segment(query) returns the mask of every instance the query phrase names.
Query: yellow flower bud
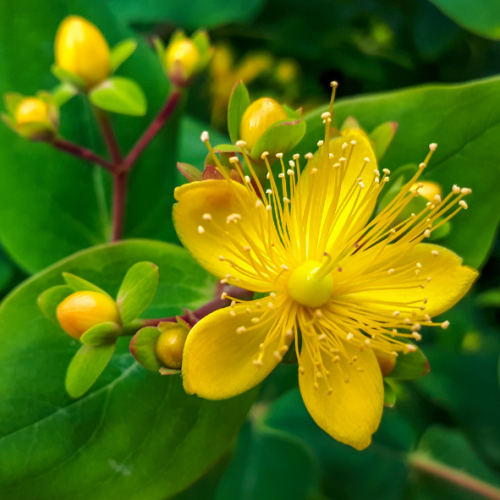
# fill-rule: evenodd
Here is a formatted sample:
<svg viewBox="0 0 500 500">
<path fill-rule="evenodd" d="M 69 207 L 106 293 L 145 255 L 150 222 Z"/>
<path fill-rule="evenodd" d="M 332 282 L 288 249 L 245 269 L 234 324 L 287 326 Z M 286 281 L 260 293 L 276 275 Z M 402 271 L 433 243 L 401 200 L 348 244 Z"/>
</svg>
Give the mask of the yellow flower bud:
<svg viewBox="0 0 500 500">
<path fill-rule="evenodd" d="M 187 327 L 181 324 L 172 324 L 172 326 L 161 333 L 156 345 L 156 354 L 160 360 L 164 363 L 166 367 L 174 369 L 180 369 L 182 364 L 182 359 L 184 347 L 188 332 L 189 331 Z"/>
<path fill-rule="evenodd" d="M 17 107 L 15 113 L 15 121 L 17 125 L 23 125 L 33 123 L 40 123 L 52 126 L 52 122 L 50 118 L 50 109 L 48 103 L 36 97 L 28 97 L 21 101 Z"/>
<path fill-rule="evenodd" d="M 271 125 L 288 117 L 282 106 L 273 99 L 269 98 L 261 98 L 250 105 L 244 113 L 240 126 L 240 139 L 246 142 L 248 150 L 252 150 L 258 140 L 262 135 Z"/>
<path fill-rule="evenodd" d="M 411 186 L 411 190 L 415 190 L 419 185 L 423 185 L 418 190 L 419 194 L 425 198 L 429 201 L 434 202 L 436 195 L 441 196 L 442 194 L 442 190 L 440 185 L 434 182 L 430 181 L 422 181 Z"/>
<path fill-rule="evenodd" d="M 59 323 L 66 333 L 77 339 L 90 328 L 104 322 L 111 322 L 120 323 L 120 315 L 115 301 L 110 297 L 102 293 L 91 291 L 82 291 L 71 294 L 58 305 L 56 313 Z"/>
<path fill-rule="evenodd" d="M 165 55 L 165 65 L 170 76 L 174 75 L 174 84 L 176 77 L 186 80 L 191 77 L 200 61 L 200 54 L 197 48 L 191 40 L 185 37 L 184 39 L 173 42 L 167 49 Z M 183 75 L 176 75 L 180 70 Z"/>
<path fill-rule="evenodd" d="M 379 350 L 377 349 L 373 349 L 375 355 L 379 364 L 381 372 L 383 377 L 386 377 L 390 375 L 394 368 L 396 363 L 396 357 L 388 352 Z"/>
<path fill-rule="evenodd" d="M 57 66 L 79 77 L 85 82 L 86 88 L 90 88 L 106 79 L 110 72 L 110 49 L 103 35 L 97 27 L 82 17 L 76 16 L 68 16 L 61 24 L 57 32 L 55 43 L 55 56 Z"/>
</svg>

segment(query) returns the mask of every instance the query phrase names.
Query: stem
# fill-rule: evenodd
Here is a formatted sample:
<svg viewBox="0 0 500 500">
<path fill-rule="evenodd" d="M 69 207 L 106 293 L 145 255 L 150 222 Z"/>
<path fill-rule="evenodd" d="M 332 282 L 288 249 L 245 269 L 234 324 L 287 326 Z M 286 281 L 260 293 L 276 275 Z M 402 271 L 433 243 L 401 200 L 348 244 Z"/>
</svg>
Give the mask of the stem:
<svg viewBox="0 0 500 500">
<path fill-rule="evenodd" d="M 500 500 L 500 489 L 474 477 L 466 473 L 445 465 L 419 454 L 411 456 L 410 463 L 414 468 L 445 480 L 455 485 L 471 491 L 491 500 Z"/>
<path fill-rule="evenodd" d="M 231 299 L 221 299 L 220 297 L 216 297 L 199 308 L 192 312 L 190 310 L 180 317 L 193 326 L 200 320 L 211 313 L 217 310 L 227 306 L 231 303 Z M 240 287 L 231 286 L 226 291 L 229 296 L 236 298 L 249 300 L 253 297 L 253 292 L 239 288 Z M 143 326 L 156 326 L 161 322 L 177 322 L 177 316 L 173 316 L 165 318 L 144 320 Z"/>
<path fill-rule="evenodd" d="M 88 149 L 68 141 L 62 138 L 57 138 L 48 143 L 55 148 L 65 152 L 69 154 L 79 158 L 101 166 L 107 170 L 113 172 L 114 167 L 112 163 L 99 156 L 92 151 Z"/>
<path fill-rule="evenodd" d="M 119 145 L 114 132 L 109 116 L 106 112 L 99 109 L 100 108 L 93 107 L 93 110 L 100 127 L 105 142 L 108 149 L 113 162 L 115 165 L 115 169 L 118 169 L 121 164 L 123 160 Z"/>
<path fill-rule="evenodd" d="M 112 232 L 111 241 L 114 242 L 118 241 L 122 238 L 124 225 L 125 213 L 127 197 L 127 190 L 128 172 L 125 171 L 120 173 L 113 173 L 114 177 L 113 213 Z"/>
<path fill-rule="evenodd" d="M 125 170 L 130 170 L 148 144 L 155 136 L 174 112 L 182 96 L 180 89 L 174 89 L 168 97 L 163 106 L 149 126 L 130 151 L 123 163 Z"/>
</svg>

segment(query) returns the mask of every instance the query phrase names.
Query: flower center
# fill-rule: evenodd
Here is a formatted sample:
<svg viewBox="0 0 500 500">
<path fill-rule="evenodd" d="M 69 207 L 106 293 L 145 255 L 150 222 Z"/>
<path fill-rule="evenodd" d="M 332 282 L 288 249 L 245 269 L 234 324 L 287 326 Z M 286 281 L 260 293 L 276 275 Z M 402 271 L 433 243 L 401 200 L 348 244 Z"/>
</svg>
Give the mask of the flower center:
<svg viewBox="0 0 500 500">
<path fill-rule="evenodd" d="M 293 271 L 290 276 L 288 283 L 288 292 L 293 299 L 300 304 L 309 307 L 320 307 L 328 301 L 332 293 L 333 287 L 333 278 L 330 273 L 323 277 L 318 272 L 322 265 L 319 261 L 307 260 Z"/>
</svg>

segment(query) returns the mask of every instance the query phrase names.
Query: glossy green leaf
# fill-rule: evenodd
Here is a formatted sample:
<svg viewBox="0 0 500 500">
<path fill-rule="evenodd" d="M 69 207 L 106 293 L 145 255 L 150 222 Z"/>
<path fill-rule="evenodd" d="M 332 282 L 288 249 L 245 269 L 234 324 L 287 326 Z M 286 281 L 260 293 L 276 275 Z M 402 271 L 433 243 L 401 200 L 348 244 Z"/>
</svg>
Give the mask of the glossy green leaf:
<svg viewBox="0 0 500 500">
<path fill-rule="evenodd" d="M 63 272 L 62 275 L 63 278 L 66 282 L 73 290 L 74 292 L 83 291 L 92 291 L 110 296 L 106 291 L 90 282 L 90 281 L 84 279 L 71 273 Z"/>
<path fill-rule="evenodd" d="M 107 322 L 96 325 L 88 330 L 81 336 L 80 340 L 84 345 L 97 346 L 108 343 L 114 343 L 118 337 L 121 333 L 121 327 L 117 323 L 111 322 Z"/>
<path fill-rule="evenodd" d="M 158 372 L 163 365 L 156 355 L 156 343 L 162 332 L 157 327 L 144 327 L 135 334 L 130 343 L 130 350 L 136 360 L 145 368 L 149 370 Z"/>
<path fill-rule="evenodd" d="M 146 113 L 147 107 L 146 98 L 143 91 L 137 83 L 129 78 L 118 77 L 114 76 L 109 78 L 98 86 L 93 88 L 89 94 L 89 98 L 93 104 L 101 109 L 112 112 L 126 115 L 137 116 L 142 116 Z"/>
<path fill-rule="evenodd" d="M 46 317 L 55 322 L 58 323 L 56 311 L 58 306 L 65 298 L 74 293 L 74 289 L 68 285 L 58 285 L 45 290 L 38 298 L 38 304 L 41 310 Z"/>
<path fill-rule="evenodd" d="M 447 194 L 454 184 L 471 188 L 473 193 L 468 199 L 469 208 L 453 219 L 453 231 L 439 243 L 450 248 L 464 258 L 464 263 L 476 267 L 480 266 L 488 254 L 500 217 L 498 206 L 498 195 L 495 187 L 500 181 L 500 171 L 495 150 L 500 138 L 500 105 L 500 78 L 496 77 L 459 85 L 436 85 L 420 87 L 357 98 L 341 100 L 335 107 L 335 114 L 340 123 L 346 116 L 354 116 L 365 130 L 371 130 L 385 122 L 393 121 L 398 123 L 398 130 L 380 166 L 395 172 L 397 168 L 410 162 L 419 163 L 425 158 L 430 143 L 437 142 L 439 146 L 422 178 L 438 182 Z M 319 116 L 327 109 L 325 105 L 304 117 L 307 124 L 307 134 L 296 151 L 303 154 L 317 149 L 316 143 L 324 134 L 324 126 Z M 488 175 L 477 175 L 477 168 L 470 168 L 473 163 Z"/>
<path fill-rule="evenodd" d="M 84 395 L 91 387 L 106 367 L 115 349 L 115 343 L 99 345 L 83 345 L 77 352 L 69 364 L 65 381 L 65 386 L 68 393 L 72 398 L 78 398 Z"/>
<path fill-rule="evenodd" d="M 238 81 L 235 85 L 232 91 L 229 103 L 228 112 L 228 131 L 232 142 L 235 143 L 241 139 L 240 134 L 240 124 L 244 113 L 250 104 L 250 99 L 248 91 L 246 87 L 242 81 Z"/>
<path fill-rule="evenodd" d="M 2 202 L 0 213 L 0 229 L 3 243 L 16 262 L 25 270 L 35 272 L 77 251 L 109 241 L 111 231 L 110 212 L 111 194 L 111 176 L 99 167 L 72 157 L 41 143 L 29 143 L 4 126 L 0 126 L 0 177 L 0 198 Z M 0 44 L 3 48 L 0 64 L 0 93 L 15 91 L 25 94 L 32 93 L 37 89 L 56 87 L 57 81 L 51 74 L 50 67 L 53 62 L 53 42 L 58 25 L 66 15 L 81 15 L 93 23 L 101 30 L 111 46 L 135 35 L 129 30 L 124 28 L 108 10 L 106 4 L 79 0 L 54 0 L 49 8 L 41 9 L 38 0 L 21 0 L 0 3 Z M 172 221 L 166 214 L 170 213 L 177 174 L 175 169 L 177 136 L 179 116 L 177 111 L 139 158 L 130 176 L 124 237 L 154 238 L 176 242 Z M 148 97 L 148 113 L 143 117 L 132 117 L 113 114 L 111 118 L 124 153 L 135 143 L 157 113 L 168 94 L 169 86 L 156 56 L 143 40 L 139 39 L 136 53 L 119 68 L 120 75 L 135 78 Z M 88 103 L 82 95 L 77 95 L 61 108 L 61 133 L 67 139 L 95 150 L 102 156 L 109 157 Z"/>
<path fill-rule="evenodd" d="M 157 289 L 159 277 L 157 264 L 149 262 L 140 262 L 133 265 L 127 272 L 118 293 L 117 302 L 123 324 L 126 325 L 130 323 L 135 319 L 146 309 L 153 299 Z"/>
<path fill-rule="evenodd" d="M 264 151 L 268 151 L 271 158 L 274 158 L 277 153 L 281 152 L 285 154 L 293 149 L 302 139 L 306 131 L 306 122 L 299 120 L 285 120 L 275 123 L 267 129 L 258 140 L 251 152 L 252 157 L 259 158 Z"/>
<path fill-rule="evenodd" d="M 451 18 L 458 24 L 468 30 L 482 36 L 496 40 L 500 40 L 500 3 L 495 0 L 475 0 L 472 2 L 468 1 L 446 0 L 430 0 L 434 5 Z"/>
<path fill-rule="evenodd" d="M 398 380 L 411 380 L 422 376 L 428 373 L 430 369 L 429 362 L 420 348 L 415 351 L 407 354 L 400 353 L 397 358 L 395 366 L 388 378 Z"/>
<path fill-rule="evenodd" d="M 134 39 L 127 39 L 120 42 L 115 46 L 111 49 L 110 57 L 111 71 L 114 72 L 133 54 L 137 47 L 137 41 Z"/>
<path fill-rule="evenodd" d="M 294 500 L 308 500 L 318 494 L 319 484 L 319 469 L 317 461 L 311 451 L 304 443 L 290 435 L 257 422 L 253 424 L 247 423 L 240 434 L 235 455 L 220 483 L 216 495 L 216 500 L 244 500 L 248 499 L 271 500 L 281 499 Z M 286 474 L 281 473 L 286 469 Z"/>
<path fill-rule="evenodd" d="M 166 2 L 162 0 L 146 0 L 140 3 L 134 0 L 109 0 L 109 4 L 115 14 L 125 23 L 157 23 L 164 22 L 187 29 L 196 29 L 200 27 L 211 28 L 229 23 L 246 22 L 257 14 L 263 4 L 263 0 L 233 0 L 229 3 L 225 0 L 192 0 L 188 3 L 180 2 Z"/>
<path fill-rule="evenodd" d="M 185 250 L 161 242 L 130 240 L 78 253 L 30 279 L 5 300 L 0 308 L 0 387 L 2 398 L 0 406 L 0 497 L 12 500 L 72 498 L 91 498 L 95 500 L 158 500 L 170 497 L 193 482 L 225 453 L 234 440 L 256 394 L 252 391 L 236 398 L 219 402 L 209 401 L 185 394 L 180 377 L 149 372 L 136 363 L 129 351 L 127 338 L 120 337 L 114 354 L 104 372 L 86 395 L 74 402 L 66 393 L 63 382 L 68 365 L 81 344 L 65 334 L 41 313 L 36 299 L 45 290 L 60 283 L 63 271 L 84 277 L 116 295 L 126 271 L 138 261 L 151 261 L 159 265 L 160 279 L 157 295 L 146 312 L 148 317 L 164 317 L 183 313 L 184 306 L 193 310 L 214 297 L 216 280 L 198 266 Z"/>
</svg>

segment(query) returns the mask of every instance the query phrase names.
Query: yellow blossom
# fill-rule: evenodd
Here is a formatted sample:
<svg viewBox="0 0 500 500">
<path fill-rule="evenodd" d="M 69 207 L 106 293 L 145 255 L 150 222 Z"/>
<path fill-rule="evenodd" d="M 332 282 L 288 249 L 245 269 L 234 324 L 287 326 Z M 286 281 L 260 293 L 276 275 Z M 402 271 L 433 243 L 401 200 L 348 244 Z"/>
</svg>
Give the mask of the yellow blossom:
<svg viewBox="0 0 500 500">
<path fill-rule="evenodd" d="M 348 130 L 343 137 L 318 142 L 318 152 L 301 158 L 297 155 L 286 165 L 280 153 L 281 173 L 273 175 L 265 152 L 263 157 L 268 169 L 269 188 L 260 185 L 241 143 L 243 156 L 254 182 L 250 182 L 236 162 L 242 182 L 235 182 L 220 168 L 226 179 L 195 182 L 177 188 L 174 220 L 179 237 L 199 263 L 226 283 L 262 294 L 263 298 L 250 301 L 241 301 L 231 297 L 231 306 L 208 315 L 193 327 L 185 344 L 182 370 L 185 391 L 209 399 L 225 399 L 244 392 L 261 382 L 275 367 L 289 349 L 295 348 L 299 365 L 299 385 L 306 407 L 318 425 L 337 440 L 359 449 L 367 447 L 380 422 L 384 400 L 383 379 L 378 357 L 403 355 L 417 348 L 407 341 L 421 339 L 420 328 L 427 325 L 447 327 L 449 322 L 437 323 L 432 319 L 452 306 L 467 292 L 478 273 L 462 264 L 460 257 L 445 248 L 424 242 L 432 232 L 467 205 L 463 199 L 471 190 L 454 186 L 446 197 L 428 204 L 419 212 L 398 223 L 393 222 L 418 193 L 418 187 L 412 188 L 429 161 L 437 145 L 431 144 L 429 153 L 415 175 L 380 213 L 372 216 L 377 198 L 391 174 L 386 168 L 380 172 L 369 140 L 359 130 Z M 329 138 L 331 108 L 321 116 L 325 123 L 325 138 Z M 209 147 L 208 133 L 202 137 Z"/>
</svg>

